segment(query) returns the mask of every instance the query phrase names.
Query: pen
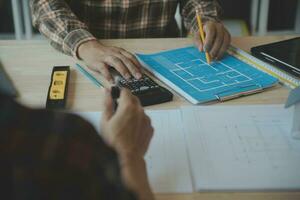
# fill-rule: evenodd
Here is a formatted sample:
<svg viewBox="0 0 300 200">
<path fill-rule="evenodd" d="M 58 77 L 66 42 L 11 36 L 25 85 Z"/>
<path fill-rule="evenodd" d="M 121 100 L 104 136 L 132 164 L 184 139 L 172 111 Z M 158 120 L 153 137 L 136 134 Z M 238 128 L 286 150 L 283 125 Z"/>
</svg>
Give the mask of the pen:
<svg viewBox="0 0 300 200">
<path fill-rule="evenodd" d="M 198 25 L 199 30 L 200 38 L 202 42 L 202 45 L 204 45 L 205 38 L 204 29 L 203 31 L 203 26 L 202 22 L 201 17 L 197 9 L 196 10 L 196 14 Z M 205 52 L 206 58 L 207 63 L 210 64 L 211 60 L 210 56 L 208 52 Z"/>
<path fill-rule="evenodd" d="M 115 112 L 118 106 L 117 100 L 120 96 L 121 87 L 120 86 L 121 84 L 120 83 L 121 79 L 120 76 L 114 76 L 114 84 L 111 88 L 111 94 L 113 101 L 114 110 Z"/>
<path fill-rule="evenodd" d="M 117 86 L 112 86 L 111 89 L 111 96 L 113 100 L 113 108 L 115 112 L 118 106 L 117 100 L 120 96 L 120 88 Z"/>
</svg>

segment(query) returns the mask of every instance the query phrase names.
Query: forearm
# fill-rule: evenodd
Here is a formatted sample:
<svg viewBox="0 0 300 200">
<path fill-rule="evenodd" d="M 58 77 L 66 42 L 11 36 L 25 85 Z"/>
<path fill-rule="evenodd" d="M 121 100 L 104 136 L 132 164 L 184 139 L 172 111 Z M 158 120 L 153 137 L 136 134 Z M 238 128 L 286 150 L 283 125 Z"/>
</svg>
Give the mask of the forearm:
<svg viewBox="0 0 300 200">
<path fill-rule="evenodd" d="M 51 45 L 58 50 L 68 55 L 76 56 L 77 49 L 80 44 L 86 41 L 90 40 L 95 39 L 91 33 L 89 33 L 87 26 L 78 19 L 69 7 L 65 1 L 61 0 L 30 0 L 30 5 L 32 14 L 33 24 L 37 29 L 51 41 Z"/>
<path fill-rule="evenodd" d="M 126 184 L 128 188 L 132 190 L 138 195 L 139 199 L 140 200 L 154 200 L 154 196 L 151 189 L 148 179 L 147 173 L 146 164 L 143 158 L 135 156 L 122 156 L 118 159 L 120 159 L 121 167 L 121 171 L 124 183 Z"/>
<path fill-rule="evenodd" d="M 183 7 L 181 12 L 186 29 L 191 32 L 196 32 L 198 31 L 198 27 L 196 17 L 196 9 L 198 10 L 204 22 L 208 20 L 210 20 L 219 21 L 219 17 L 221 8 L 216 0 L 184 0 L 186 1 L 181 1 Z"/>
</svg>

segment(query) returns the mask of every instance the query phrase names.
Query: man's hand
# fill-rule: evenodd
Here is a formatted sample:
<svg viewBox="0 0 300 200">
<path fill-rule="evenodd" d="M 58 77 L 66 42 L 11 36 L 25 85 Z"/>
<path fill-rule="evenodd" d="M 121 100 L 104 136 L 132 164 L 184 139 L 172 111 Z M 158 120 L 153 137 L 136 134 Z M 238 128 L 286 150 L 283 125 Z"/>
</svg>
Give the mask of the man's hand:
<svg viewBox="0 0 300 200">
<path fill-rule="evenodd" d="M 146 164 L 144 160 L 144 156 L 149 146 L 150 141 L 153 135 L 153 129 L 149 117 L 145 114 L 143 109 L 140 104 L 139 100 L 126 89 L 122 89 L 116 112 L 114 114 L 112 99 L 109 92 L 106 92 L 105 103 L 105 110 L 102 117 L 102 135 L 106 142 L 116 150 L 119 156 L 121 167 L 122 176 L 124 181 L 128 188 L 136 192 L 140 200 L 153 200 L 154 197 L 150 187 L 147 175 Z"/>
<path fill-rule="evenodd" d="M 153 130 L 150 119 L 145 113 L 137 97 L 133 96 L 128 89 L 122 89 L 119 100 L 118 108 L 114 114 L 113 108 L 113 104 L 112 99 L 109 93 L 107 91 L 105 102 L 105 110 L 103 114 L 102 121 L 102 133 L 104 138 L 107 142 L 110 145 L 122 156 L 131 156 L 143 158 L 148 148 L 151 139 L 153 134 Z"/>
<path fill-rule="evenodd" d="M 229 33 L 222 23 L 217 22 L 213 21 L 207 21 L 204 25 L 204 30 L 206 37 L 203 45 L 200 39 L 199 33 L 196 33 L 194 37 L 194 41 L 200 51 L 204 50 L 209 53 L 213 61 L 214 60 L 218 60 L 222 58 L 224 54 L 227 50 L 229 46 L 231 41 L 231 37 Z"/>
<path fill-rule="evenodd" d="M 106 80 L 112 83 L 113 80 L 109 72 L 109 66 L 114 67 L 124 78 L 128 79 L 132 76 L 138 79 L 142 78 L 141 70 L 141 66 L 134 55 L 127 51 L 121 48 L 105 46 L 96 40 L 92 40 L 81 44 L 78 48 L 78 54 L 79 58 L 85 62 L 89 68 L 102 74 Z"/>
</svg>

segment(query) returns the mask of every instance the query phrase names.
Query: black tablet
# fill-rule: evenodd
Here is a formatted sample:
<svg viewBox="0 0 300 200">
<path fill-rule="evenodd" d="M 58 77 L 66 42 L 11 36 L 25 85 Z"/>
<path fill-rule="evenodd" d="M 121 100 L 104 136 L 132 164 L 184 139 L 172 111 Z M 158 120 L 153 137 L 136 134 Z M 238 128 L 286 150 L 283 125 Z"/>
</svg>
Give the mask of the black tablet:
<svg viewBox="0 0 300 200">
<path fill-rule="evenodd" d="M 279 68 L 280 69 L 299 78 L 300 78 L 300 37 L 299 37 L 291 39 L 264 45 L 251 48 L 251 53 L 256 57 Z"/>
</svg>

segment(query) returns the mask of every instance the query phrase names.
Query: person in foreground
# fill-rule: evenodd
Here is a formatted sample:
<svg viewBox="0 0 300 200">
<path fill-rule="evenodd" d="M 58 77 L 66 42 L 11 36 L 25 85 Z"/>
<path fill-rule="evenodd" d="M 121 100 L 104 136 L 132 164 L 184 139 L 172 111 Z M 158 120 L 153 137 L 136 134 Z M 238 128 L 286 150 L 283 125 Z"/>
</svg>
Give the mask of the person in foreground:
<svg viewBox="0 0 300 200">
<path fill-rule="evenodd" d="M 129 90 L 123 89 L 119 101 L 119 105 L 115 113 L 113 109 L 113 104 L 109 92 L 106 92 L 105 103 L 101 126 L 100 136 L 91 125 L 79 117 L 72 114 L 43 110 L 33 110 L 22 106 L 0 92 L 0 173 L 1 199 L 20 199 L 25 200 L 46 199 L 65 200 L 69 199 L 76 200 L 104 199 L 115 200 L 150 200 L 154 199 L 148 180 L 144 156 L 147 150 L 153 134 L 153 130 L 149 117 L 145 115 L 144 111 L 137 98 L 130 94 Z"/>
<path fill-rule="evenodd" d="M 166 0 L 162 1 L 156 0 L 151 1 L 147 0 L 120 0 L 118 1 L 98 0 L 30 0 L 30 4 L 34 26 L 51 41 L 52 46 L 64 53 L 84 61 L 90 69 L 101 73 L 109 82 L 114 82 L 108 70 L 110 65 L 122 74 L 127 80 L 132 76 L 138 79 L 142 77 L 140 64 L 133 54 L 123 48 L 107 45 L 96 39 L 127 38 L 172 38 L 180 36 L 180 32 L 175 19 L 176 6 L 180 5 L 180 11 L 185 29 L 194 35 L 194 42 L 201 52 L 204 48 L 206 52 L 208 52 L 213 60 L 221 59 L 230 44 L 230 35 L 219 19 L 219 13 L 220 7 L 216 0 Z M 196 10 L 198 10 L 204 23 L 204 30 L 206 37 L 203 45 L 199 37 L 199 29 L 196 18 Z"/>
</svg>

